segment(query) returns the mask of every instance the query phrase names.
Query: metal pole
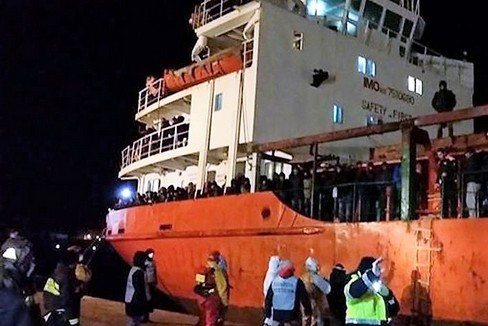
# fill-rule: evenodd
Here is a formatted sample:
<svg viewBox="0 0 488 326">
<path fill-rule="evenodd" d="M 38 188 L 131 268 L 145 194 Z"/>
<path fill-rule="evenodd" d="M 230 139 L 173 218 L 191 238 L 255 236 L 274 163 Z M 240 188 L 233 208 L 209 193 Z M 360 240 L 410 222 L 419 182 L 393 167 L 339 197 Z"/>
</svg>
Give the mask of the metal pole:
<svg viewBox="0 0 488 326">
<path fill-rule="evenodd" d="M 318 148 L 318 144 L 316 143 L 312 145 L 314 153 L 313 152 L 313 157 L 312 186 L 311 193 L 310 212 L 310 216 L 314 216 L 315 200 L 315 190 L 316 176 L 317 164 Z"/>
</svg>

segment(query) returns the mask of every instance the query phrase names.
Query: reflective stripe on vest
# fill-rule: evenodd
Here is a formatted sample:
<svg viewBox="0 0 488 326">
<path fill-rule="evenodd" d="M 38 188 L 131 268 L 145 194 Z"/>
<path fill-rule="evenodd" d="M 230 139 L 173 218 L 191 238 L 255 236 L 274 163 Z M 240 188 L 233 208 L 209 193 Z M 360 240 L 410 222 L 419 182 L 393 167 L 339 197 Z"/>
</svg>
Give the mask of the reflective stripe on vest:
<svg viewBox="0 0 488 326">
<path fill-rule="evenodd" d="M 290 311 L 294 309 L 296 296 L 297 286 L 298 279 L 294 276 L 285 279 L 279 276 L 273 280 L 271 285 L 273 292 L 273 299 L 272 301 L 273 309 L 277 310 L 281 310 Z"/>
<path fill-rule="evenodd" d="M 133 266 L 130 271 L 128 276 L 126 288 L 125 297 L 125 302 L 128 303 L 132 302 L 133 297 L 135 292 L 135 289 L 133 283 L 133 276 L 135 272 L 140 271 L 144 272 L 141 268 Z"/>
<path fill-rule="evenodd" d="M 44 287 L 44 291 L 56 296 L 60 296 L 60 285 L 52 278 L 48 278 L 48 279 Z"/>
<path fill-rule="evenodd" d="M 351 275 L 351 279 L 347 284 L 345 288 L 347 310 L 346 311 L 346 323 L 357 324 L 380 325 L 382 321 L 387 321 L 387 311 L 386 304 L 383 298 L 380 294 L 369 291 L 360 298 L 354 298 L 349 295 L 349 290 L 352 283 L 359 279 L 359 275 Z"/>
<path fill-rule="evenodd" d="M 354 324 L 373 325 L 381 325 L 381 321 L 375 320 L 366 319 L 362 319 L 346 318 L 346 324 Z"/>
</svg>

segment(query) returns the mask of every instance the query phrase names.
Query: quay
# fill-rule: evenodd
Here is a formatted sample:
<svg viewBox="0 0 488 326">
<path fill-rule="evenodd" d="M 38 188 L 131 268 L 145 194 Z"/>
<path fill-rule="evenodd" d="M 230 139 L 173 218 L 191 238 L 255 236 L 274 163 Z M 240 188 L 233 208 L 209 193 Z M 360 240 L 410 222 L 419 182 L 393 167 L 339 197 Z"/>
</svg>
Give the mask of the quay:
<svg viewBox="0 0 488 326">
<path fill-rule="evenodd" d="M 93 326 L 126 325 L 127 319 L 125 312 L 124 303 L 107 300 L 93 297 L 85 296 L 82 300 L 82 307 L 81 324 L 84 326 Z M 170 325 L 174 326 L 195 325 L 199 318 L 196 316 L 160 310 L 155 310 L 151 315 L 151 323 L 146 325 Z M 239 325 L 226 322 L 226 325 Z"/>
</svg>

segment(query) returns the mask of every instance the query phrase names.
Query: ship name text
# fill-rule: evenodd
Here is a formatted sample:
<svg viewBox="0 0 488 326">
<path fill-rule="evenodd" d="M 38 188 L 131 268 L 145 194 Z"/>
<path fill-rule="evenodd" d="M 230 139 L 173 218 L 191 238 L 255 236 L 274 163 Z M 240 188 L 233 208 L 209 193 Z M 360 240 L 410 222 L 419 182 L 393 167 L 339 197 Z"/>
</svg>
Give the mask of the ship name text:
<svg viewBox="0 0 488 326">
<path fill-rule="evenodd" d="M 415 98 L 411 95 L 405 93 L 395 89 L 391 87 L 383 86 L 377 81 L 374 80 L 367 77 L 364 77 L 363 81 L 363 85 L 365 88 L 370 89 L 390 97 L 394 99 L 397 99 L 406 103 L 413 105 L 415 104 Z"/>
<path fill-rule="evenodd" d="M 376 103 L 365 100 L 362 100 L 362 105 L 361 105 L 363 110 L 368 111 L 375 114 L 376 115 L 389 118 L 390 119 L 402 121 L 402 120 L 411 119 L 413 115 L 407 114 L 405 113 L 395 109 L 391 109 L 381 104 Z"/>
</svg>

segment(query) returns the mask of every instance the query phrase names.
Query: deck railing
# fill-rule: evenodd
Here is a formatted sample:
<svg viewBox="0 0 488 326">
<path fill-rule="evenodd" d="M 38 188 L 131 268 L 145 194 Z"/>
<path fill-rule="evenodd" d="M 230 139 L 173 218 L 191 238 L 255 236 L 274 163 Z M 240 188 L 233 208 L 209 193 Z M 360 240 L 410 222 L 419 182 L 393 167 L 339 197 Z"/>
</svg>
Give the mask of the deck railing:
<svg viewBox="0 0 488 326">
<path fill-rule="evenodd" d="M 137 113 L 145 109 L 152 104 L 161 100 L 166 95 L 164 91 L 165 87 L 164 82 L 164 78 L 160 78 L 154 82 L 149 86 L 145 88 L 139 92 L 138 104 L 138 108 Z"/>
<path fill-rule="evenodd" d="M 151 133 L 137 140 L 131 145 L 127 146 L 122 152 L 122 157 L 121 168 L 124 168 L 138 161 L 158 154 L 188 145 L 189 133 L 189 122 L 182 122 L 177 124 L 176 124 Z"/>
</svg>

